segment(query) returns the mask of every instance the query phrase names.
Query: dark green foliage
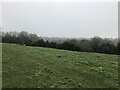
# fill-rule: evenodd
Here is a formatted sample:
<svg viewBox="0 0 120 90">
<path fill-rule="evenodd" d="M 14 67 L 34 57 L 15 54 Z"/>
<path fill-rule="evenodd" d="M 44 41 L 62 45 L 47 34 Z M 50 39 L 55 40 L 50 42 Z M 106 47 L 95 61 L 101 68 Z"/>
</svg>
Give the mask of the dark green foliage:
<svg viewBox="0 0 120 90">
<path fill-rule="evenodd" d="M 117 54 L 120 55 L 120 41 L 117 45 Z"/>
<path fill-rule="evenodd" d="M 90 43 L 91 47 L 94 52 L 98 52 L 98 48 L 100 43 L 101 43 L 102 39 L 99 37 L 95 37 L 93 38 L 92 38 Z"/>
<path fill-rule="evenodd" d="M 120 45 L 119 44 L 115 45 L 115 43 L 114 43 L 108 39 L 103 39 L 99 37 L 96 37 L 92 38 L 89 40 L 86 39 L 80 40 L 73 39 L 62 42 L 64 43 L 60 43 L 45 41 L 41 38 L 39 37 L 35 34 L 30 34 L 24 31 L 21 32 L 16 35 L 13 31 L 13 33 L 11 32 L 7 32 L 2 38 L 2 42 L 5 43 L 16 43 L 22 45 L 26 44 L 26 46 L 32 46 L 47 47 L 61 49 L 75 51 L 93 52 L 101 53 L 112 54 L 119 54 L 120 50 L 119 49 Z"/>
</svg>

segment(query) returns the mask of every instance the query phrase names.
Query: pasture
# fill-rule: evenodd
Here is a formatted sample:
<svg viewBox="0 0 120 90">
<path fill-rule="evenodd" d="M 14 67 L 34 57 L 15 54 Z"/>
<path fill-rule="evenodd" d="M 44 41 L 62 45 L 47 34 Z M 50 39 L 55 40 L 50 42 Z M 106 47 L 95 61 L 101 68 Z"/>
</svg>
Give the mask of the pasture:
<svg viewBox="0 0 120 90">
<path fill-rule="evenodd" d="M 18 45 L 14 44 L 3 44 L 2 49 L 2 71 L 3 69 L 2 76 L 2 84 L 3 88 L 114 88 L 118 87 L 118 55 L 103 54 L 95 53 L 83 52 L 79 52 L 64 50 L 60 50 L 56 49 L 39 47 L 23 46 Z"/>
</svg>

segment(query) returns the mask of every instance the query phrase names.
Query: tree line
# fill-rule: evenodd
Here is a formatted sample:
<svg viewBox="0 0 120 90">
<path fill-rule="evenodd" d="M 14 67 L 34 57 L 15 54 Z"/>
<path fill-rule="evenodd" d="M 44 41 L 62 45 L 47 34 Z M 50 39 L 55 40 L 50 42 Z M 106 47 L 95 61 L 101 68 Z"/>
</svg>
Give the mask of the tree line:
<svg viewBox="0 0 120 90">
<path fill-rule="evenodd" d="M 93 52 L 101 53 L 110 54 L 116 54 L 120 55 L 120 42 L 116 43 L 118 44 L 113 43 L 110 39 L 105 39 L 98 37 L 94 37 L 89 39 L 85 39 L 79 40 L 73 39 L 67 40 L 62 43 L 53 42 L 45 41 L 40 37 L 35 34 L 28 33 L 24 31 L 20 31 L 22 32 L 1 32 L 0 33 L 2 33 L 2 42 L 5 43 L 14 43 L 22 45 L 31 46 L 47 47 L 52 48 L 61 49 L 75 51 Z"/>
</svg>

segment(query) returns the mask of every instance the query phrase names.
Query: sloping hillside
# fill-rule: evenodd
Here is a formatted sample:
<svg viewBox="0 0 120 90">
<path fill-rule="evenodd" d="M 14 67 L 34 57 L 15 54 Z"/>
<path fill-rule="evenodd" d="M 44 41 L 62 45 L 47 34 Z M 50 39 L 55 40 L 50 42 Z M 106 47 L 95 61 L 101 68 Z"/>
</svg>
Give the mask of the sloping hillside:
<svg viewBox="0 0 120 90">
<path fill-rule="evenodd" d="M 104 87 L 113 88 L 118 87 L 118 61 L 117 63 L 118 57 L 119 56 L 115 55 L 101 54 L 95 53 L 77 52 L 64 50 L 60 50 L 48 48 L 36 47 L 24 46 L 20 46 L 13 44 L 3 44 L 3 51 L 2 55 L 3 61 L 2 63 L 3 67 L 3 88 L 13 88 L 11 87 L 18 88 L 55 88 L 53 87 L 60 88 L 76 88 L 74 87 L 81 88 L 99 88 L 97 87 L 104 88 Z"/>
</svg>

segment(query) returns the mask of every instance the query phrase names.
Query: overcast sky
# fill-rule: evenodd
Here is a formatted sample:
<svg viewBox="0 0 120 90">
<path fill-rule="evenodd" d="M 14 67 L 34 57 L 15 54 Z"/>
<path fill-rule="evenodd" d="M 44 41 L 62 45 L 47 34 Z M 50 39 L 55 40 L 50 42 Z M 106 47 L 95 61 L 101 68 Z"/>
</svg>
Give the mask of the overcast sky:
<svg viewBox="0 0 120 90">
<path fill-rule="evenodd" d="M 2 26 L 5 28 L 2 30 L 7 31 L 26 31 L 31 33 L 35 33 L 40 36 L 57 37 L 67 37 L 71 38 L 75 37 L 79 38 L 80 37 L 85 37 L 87 38 L 95 36 L 114 38 L 118 37 L 118 9 L 117 2 L 58 2 L 60 3 L 52 2 L 47 3 L 43 2 L 38 2 L 24 3 L 26 2 L 20 3 L 13 3 L 15 2 L 9 3 L 8 2 L 2 4 Z"/>
</svg>

